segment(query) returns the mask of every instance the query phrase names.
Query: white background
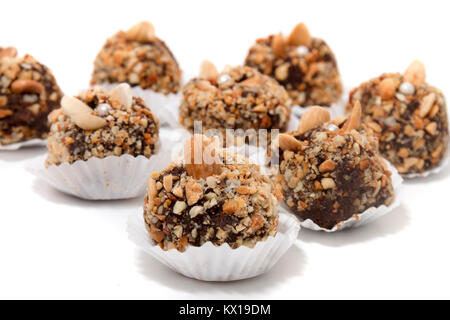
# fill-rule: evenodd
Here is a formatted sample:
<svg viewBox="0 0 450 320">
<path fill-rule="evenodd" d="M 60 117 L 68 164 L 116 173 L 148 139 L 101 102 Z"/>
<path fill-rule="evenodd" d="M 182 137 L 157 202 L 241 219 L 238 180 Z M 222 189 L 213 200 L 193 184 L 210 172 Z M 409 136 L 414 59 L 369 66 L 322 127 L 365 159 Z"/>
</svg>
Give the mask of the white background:
<svg viewBox="0 0 450 320">
<path fill-rule="evenodd" d="M 26 162 L 44 153 L 45 149 L 29 149 L 16 152 L 0 152 L 0 298 L 147 298 L 151 299 L 188 298 L 224 299 L 237 298 L 291 299 L 310 298 L 450 298 L 449 213 L 450 167 L 437 176 L 406 183 L 401 207 L 366 227 L 335 234 L 325 234 L 302 230 L 297 242 L 269 274 L 254 279 L 231 283 L 205 283 L 185 278 L 169 270 L 135 247 L 127 238 L 125 227 L 127 215 L 141 210 L 142 199 L 116 202 L 86 202 L 61 194 L 24 171 Z M 65 93 L 73 94 L 88 85 L 93 60 L 107 37 L 142 20 L 154 22 L 157 35 L 169 45 L 181 66 L 189 74 L 196 73 L 202 59 L 211 59 L 220 68 L 228 64 L 241 64 L 253 40 L 282 30 L 287 34 L 299 21 L 305 21 L 313 35 L 326 39 L 336 54 L 346 87 L 352 87 L 384 72 L 403 71 L 413 59 L 419 58 L 425 62 L 428 82 L 450 94 L 448 33 L 450 29 L 448 1 L 148 1 L 9 1 L 2 4 L 0 24 L 0 46 L 15 45 L 21 54 L 30 53 L 51 68 Z"/>
</svg>

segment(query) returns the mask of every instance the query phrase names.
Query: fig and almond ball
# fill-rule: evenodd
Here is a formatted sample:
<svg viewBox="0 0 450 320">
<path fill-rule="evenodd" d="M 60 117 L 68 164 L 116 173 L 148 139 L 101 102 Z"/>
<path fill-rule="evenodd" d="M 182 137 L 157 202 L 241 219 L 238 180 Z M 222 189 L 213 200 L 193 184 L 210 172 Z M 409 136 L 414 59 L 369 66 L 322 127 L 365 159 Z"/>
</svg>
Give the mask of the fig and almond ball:
<svg viewBox="0 0 450 320">
<path fill-rule="evenodd" d="M 93 157 L 98 158 L 104 158 L 110 156 L 119 156 L 127 154 L 135 157 L 142 156 L 149 158 L 157 152 L 159 144 L 159 121 L 151 112 L 142 100 L 131 95 L 131 90 L 128 84 L 121 84 L 109 92 L 99 87 L 90 90 L 76 97 L 64 96 L 61 102 L 61 108 L 54 111 L 48 116 L 51 126 L 48 142 L 49 153 L 46 162 L 46 166 L 67 163 L 71 164 L 78 160 L 86 161 Z"/>
<path fill-rule="evenodd" d="M 100 84 L 123 83 L 127 83 L 134 87 L 139 87 L 167 95 L 171 93 L 177 93 L 181 87 L 181 77 L 182 73 L 175 58 L 172 53 L 164 42 L 155 36 L 154 28 L 152 24 L 148 22 L 142 22 L 126 32 L 120 31 L 107 41 L 99 53 L 94 63 L 94 69 L 91 82 L 92 85 Z"/>
<path fill-rule="evenodd" d="M 286 38 L 280 33 L 276 35 L 271 35 L 267 38 L 259 39 L 250 49 L 245 61 L 245 65 L 256 68 L 261 72 L 274 78 L 286 88 L 294 104 L 305 107 L 315 105 L 329 106 L 340 99 L 342 91 L 342 85 L 335 56 L 324 40 L 312 37 L 304 24 L 300 23 L 293 30 L 290 35 Z"/>
<path fill-rule="evenodd" d="M 17 57 L 17 51 L 14 47 L 0 48 L 0 145 L 8 145 L 33 139 L 46 139 L 49 129 L 49 125 L 47 119 L 48 114 L 59 106 L 62 94 L 51 71 L 28 54 L 23 57 Z"/>
<path fill-rule="evenodd" d="M 203 132 L 212 129 L 218 130 L 224 137 L 227 129 L 257 130 L 262 129 L 274 129 L 285 130 L 290 118 L 290 101 L 286 92 L 275 80 L 262 74 L 253 68 L 241 66 L 226 68 L 220 75 L 212 63 L 205 60 L 202 64 L 199 77 L 192 79 L 183 89 L 183 98 L 179 110 L 181 124 L 190 131 L 194 132 L 194 121 L 201 121 Z"/>
<path fill-rule="evenodd" d="M 161 172 L 153 173 L 148 182 L 148 191 L 144 208 L 144 216 L 147 229 L 152 239 L 164 250 L 176 249 L 184 252 L 188 246 L 199 247 L 210 241 L 215 246 L 227 244 L 234 249 L 243 246 L 253 247 L 260 241 L 265 241 L 268 237 L 276 235 L 278 224 L 277 208 L 278 204 L 277 193 L 270 179 L 261 173 L 259 166 L 250 163 L 246 157 L 219 147 L 220 143 L 218 138 L 211 139 L 201 135 L 196 135 L 185 143 L 185 161 L 175 162 Z"/>
<path fill-rule="evenodd" d="M 445 97 L 441 91 L 425 82 L 425 66 L 419 61 L 415 61 L 409 67 L 404 74 L 396 73 L 387 73 L 362 84 L 350 93 L 349 106 L 357 100 L 361 102 L 364 123 L 376 133 L 380 142 L 380 153 L 397 168 L 400 174 L 407 177 L 412 174 L 419 174 L 439 166 L 447 151 L 449 139 L 449 130 Z"/>
<path fill-rule="evenodd" d="M 309 219 L 322 228 L 330 230 L 352 217 L 356 217 L 370 207 L 377 207 L 392 204 L 395 199 L 390 171 L 388 171 L 386 161 L 380 157 L 377 148 L 377 141 L 370 131 L 360 124 L 361 107 L 357 103 L 351 115 L 346 122 L 344 117 L 329 122 L 330 116 L 327 110 L 319 107 L 311 108 L 302 118 L 298 131 L 280 135 L 279 139 L 280 153 L 280 174 L 277 179 L 282 185 L 284 200 L 291 209 L 303 221 Z"/>
</svg>

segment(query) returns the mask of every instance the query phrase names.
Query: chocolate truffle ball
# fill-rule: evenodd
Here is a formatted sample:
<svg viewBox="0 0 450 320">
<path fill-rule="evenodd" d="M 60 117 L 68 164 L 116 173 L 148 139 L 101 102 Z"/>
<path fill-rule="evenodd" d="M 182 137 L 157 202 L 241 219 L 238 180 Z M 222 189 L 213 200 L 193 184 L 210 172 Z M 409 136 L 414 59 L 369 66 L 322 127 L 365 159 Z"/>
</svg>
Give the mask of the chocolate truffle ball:
<svg viewBox="0 0 450 320">
<path fill-rule="evenodd" d="M 254 68 L 240 66 L 232 68 L 227 68 L 219 75 L 212 63 L 206 61 L 201 65 L 200 76 L 191 80 L 183 89 L 183 97 L 180 107 L 180 123 L 193 133 L 194 129 L 194 121 L 202 121 L 203 132 L 210 129 L 218 129 L 225 138 L 226 129 L 241 129 L 245 130 L 272 129 L 284 130 L 287 126 L 290 116 L 290 102 L 287 94 L 283 87 L 270 77 L 263 75 Z"/>
<path fill-rule="evenodd" d="M 425 82 L 425 69 L 423 63 L 416 61 L 409 66 L 404 74 L 396 73 L 384 74 L 363 84 L 351 92 L 348 107 L 357 100 L 361 101 L 364 122 L 377 134 L 380 141 L 380 153 L 393 164 L 404 177 L 413 174 L 419 174 L 436 167 L 440 164 L 447 151 L 449 137 L 448 122 L 445 98 L 441 91 L 431 86 Z"/>
<path fill-rule="evenodd" d="M 274 78 L 285 87 L 294 103 L 301 106 L 319 105 L 328 106 L 339 100 L 342 92 L 342 86 L 336 60 L 334 55 L 329 46 L 321 39 L 311 37 L 307 28 L 302 22 L 296 26 L 288 37 L 284 38 L 282 34 L 272 35 L 267 38 L 259 39 L 256 42 L 250 49 L 247 57 L 244 63 L 248 66 L 256 68 L 261 72 Z"/>
<path fill-rule="evenodd" d="M 90 90 L 76 97 L 64 96 L 61 102 L 62 108 L 54 111 L 49 116 L 51 127 L 48 142 L 49 155 L 45 164 L 50 165 L 59 165 L 63 163 L 72 163 L 78 160 L 85 161 L 93 157 L 98 158 L 104 158 L 110 156 L 119 156 L 127 154 L 135 157 L 144 156 L 148 158 L 157 151 L 159 142 L 159 121 L 151 112 L 140 98 L 132 97 L 130 87 L 126 84 L 121 84 L 110 92 L 98 87 Z"/>
<path fill-rule="evenodd" d="M 4 48 L 0 48 L 0 145 L 8 145 L 37 138 L 42 139 L 47 137 L 49 126 L 47 119 L 48 114 L 59 106 L 62 94 L 51 71 L 45 66 L 41 64 L 30 55 L 26 55 L 22 58 L 17 57 L 17 51 L 14 47 Z"/>
<path fill-rule="evenodd" d="M 384 160 L 378 155 L 376 138 L 364 126 L 360 126 L 360 120 L 361 110 L 358 104 L 347 121 L 340 118 L 330 122 L 328 111 L 320 107 L 316 107 L 308 111 L 303 117 L 298 131 L 287 134 L 281 134 L 279 138 L 280 152 L 280 174 L 278 178 L 283 187 L 284 200 L 291 209 L 302 220 L 310 219 L 319 226 L 329 230 L 352 217 L 364 212 L 368 208 L 391 204 L 394 200 L 394 196 L 391 175 Z"/>
<path fill-rule="evenodd" d="M 153 25 L 148 22 L 142 22 L 126 32 L 120 31 L 107 41 L 99 53 L 94 63 L 94 69 L 91 82 L 92 85 L 110 83 L 127 83 L 134 87 L 139 86 L 144 89 L 147 89 L 164 94 L 176 93 L 180 90 L 182 73 L 173 55 L 164 42 L 155 36 Z"/>
<path fill-rule="evenodd" d="M 153 173 L 148 183 L 148 192 L 144 208 L 144 216 L 147 228 L 153 240 L 164 250 L 177 249 L 182 252 L 189 246 L 200 247 L 208 241 L 217 246 L 227 243 L 233 249 L 243 246 L 254 247 L 258 241 L 264 241 L 270 236 L 275 236 L 277 232 L 278 220 L 277 207 L 278 201 L 274 194 L 274 188 L 270 179 L 263 175 L 257 165 L 252 164 L 243 156 L 218 147 L 219 143 L 217 137 L 213 140 L 201 135 L 196 135 L 185 143 L 185 161 L 172 163 L 168 168 L 159 173 Z"/>
</svg>

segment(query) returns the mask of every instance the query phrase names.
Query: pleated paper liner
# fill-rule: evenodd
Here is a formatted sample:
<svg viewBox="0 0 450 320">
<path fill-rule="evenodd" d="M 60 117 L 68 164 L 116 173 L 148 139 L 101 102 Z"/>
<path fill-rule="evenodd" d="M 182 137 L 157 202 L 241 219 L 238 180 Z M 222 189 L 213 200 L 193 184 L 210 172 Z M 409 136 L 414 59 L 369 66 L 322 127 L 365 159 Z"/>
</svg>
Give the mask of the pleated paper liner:
<svg viewBox="0 0 450 320">
<path fill-rule="evenodd" d="M 274 237 L 270 237 L 265 241 L 258 242 L 254 248 L 243 246 L 233 250 L 227 243 L 217 247 L 209 242 L 200 247 L 189 246 L 185 252 L 180 252 L 175 249 L 164 251 L 152 240 L 145 227 L 144 219 L 141 211 L 129 216 L 127 231 L 130 240 L 147 253 L 169 268 L 187 277 L 205 281 L 235 281 L 259 276 L 269 271 L 287 251 L 297 239 L 300 228 L 298 220 L 288 213 L 280 215 L 278 234 Z"/>
<path fill-rule="evenodd" d="M 96 158 L 92 158 L 86 161 L 77 161 L 72 164 L 64 163 L 58 166 L 53 165 L 46 168 L 44 164 L 46 156 L 39 157 L 30 162 L 27 169 L 36 176 L 45 181 L 60 191 L 83 199 L 92 200 L 112 200 L 133 198 L 144 194 L 146 190 L 146 184 L 151 172 L 162 170 L 170 164 L 172 159 L 172 149 L 186 138 L 185 132 L 181 130 L 172 130 L 165 128 L 161 128 L 160 133 L 161 145 L 157 153 L 148 158 L 142 156 L 134 157 L 130 155 L 114 156 L 110 156 L 102 159 Z"/>
</svg>

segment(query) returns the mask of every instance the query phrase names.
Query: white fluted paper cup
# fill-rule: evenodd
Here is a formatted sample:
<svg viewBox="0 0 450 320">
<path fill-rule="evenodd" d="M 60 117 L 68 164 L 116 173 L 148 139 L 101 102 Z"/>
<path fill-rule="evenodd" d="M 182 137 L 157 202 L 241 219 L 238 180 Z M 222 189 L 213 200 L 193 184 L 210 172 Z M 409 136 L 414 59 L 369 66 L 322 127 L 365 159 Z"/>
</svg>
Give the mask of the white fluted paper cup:
<svg viewBox="0 0 450 320">
<path fill-rule="evenodd" d="M 185 133 L 181 130 L 171 130 L 162 128 L 160 131 L 160 147 L 157 153 L 148 158 L 142 156 L 134 157 L 130 155 L 112 156 L 104 158 L 91 158 L 86 161 L 77 161 L 71 164 L 63 162 L 60 166 L 52 165 L 47 168 L 44 166 L 46 155 L 39 157 L 31 161 L 27 166 L 27 170 L 60 191 L 87 200 L 113 200 L 134 198 L 145 194 L 146 190 L 147 180 L 152 171 L 160 171 L 169 165 L 172 159 L 172 148 L 185 139 Z"/>
<path fill-rule="evenodd" d="M 22 148 L 33 147 L 42 147 L 46 146 L 47 140 L 45 139 L 33 139 L 26 141 L 12 144 L 8 145 L 0 145 L 0 151 L 16 151 Z"/>
<path fill-rule="evenodd" d="M 227 243 L 217 247 L 209 242 L 200 247 L 189 246 L 185 252 L 180 252 L 175 249 L 165 251 L 155 244 L 146 230 L 142 213 L 134 213 L 129 216 L 127 230 L 129 239 L 144 251 L 169 268 L 187 277 L 205 281 L 233 281 L 256 277 L 269 271 L 287 251 L 296 240 L 300 229 L 299 221 L 290 214 L 282 214 L 279 221 L 278 232 L 275 237 L 270 237 L 265 241 L 260 241 L 252 248 L 242 246 L 233 250 Z"/>
<path fill-rule="evenodd" d="M 387 214 L 392 211 L 400 205 L 400 194 L 401 192 L 403 179 L 398 173 L 395 167 L 394 167 L 387 161 L 388 166 L 388 170 L 392 172 L 392 182 L 394 190 L 395 198 L 394 202 L 388 206 L 382 204 L 379 208 L 373 207 L 369 208 L 362 213 L 353 215 L 352 217 L 336 225 L 331 229 L 322 228 L 310 219 L 305 220 L 300 223 L 301 227 L 307 229 L 315 231 L 321 231 L 329 233 L 340 231 L 350 228 L 355 228 L 369 223 L 374 220 Z M 284 202 L 282 205 L 284 209 L 289 211 L 291 210 Z"/>
<path fill-rule="evenodd" d="M 166 153 L 159 153 L 149 158 L 142 156 L 134 157 L 130 155 L 114 156 L 110 156 L 102 159 L 96 158 L 92 158 L 86 161 L 77 161 L 71 164 L 65 163 L 58 166 L 52 165 L 45 169 L 44 164 L 46 156 L 37 158 L 35 162 L 27 168 L 32 173 L 39 178 L 45 181 L 60 191 L 87 200 L 113 200 L 134 198 L 145 193 L 145 184 L 150 173 L 164 167 Z"/>
</svg>

